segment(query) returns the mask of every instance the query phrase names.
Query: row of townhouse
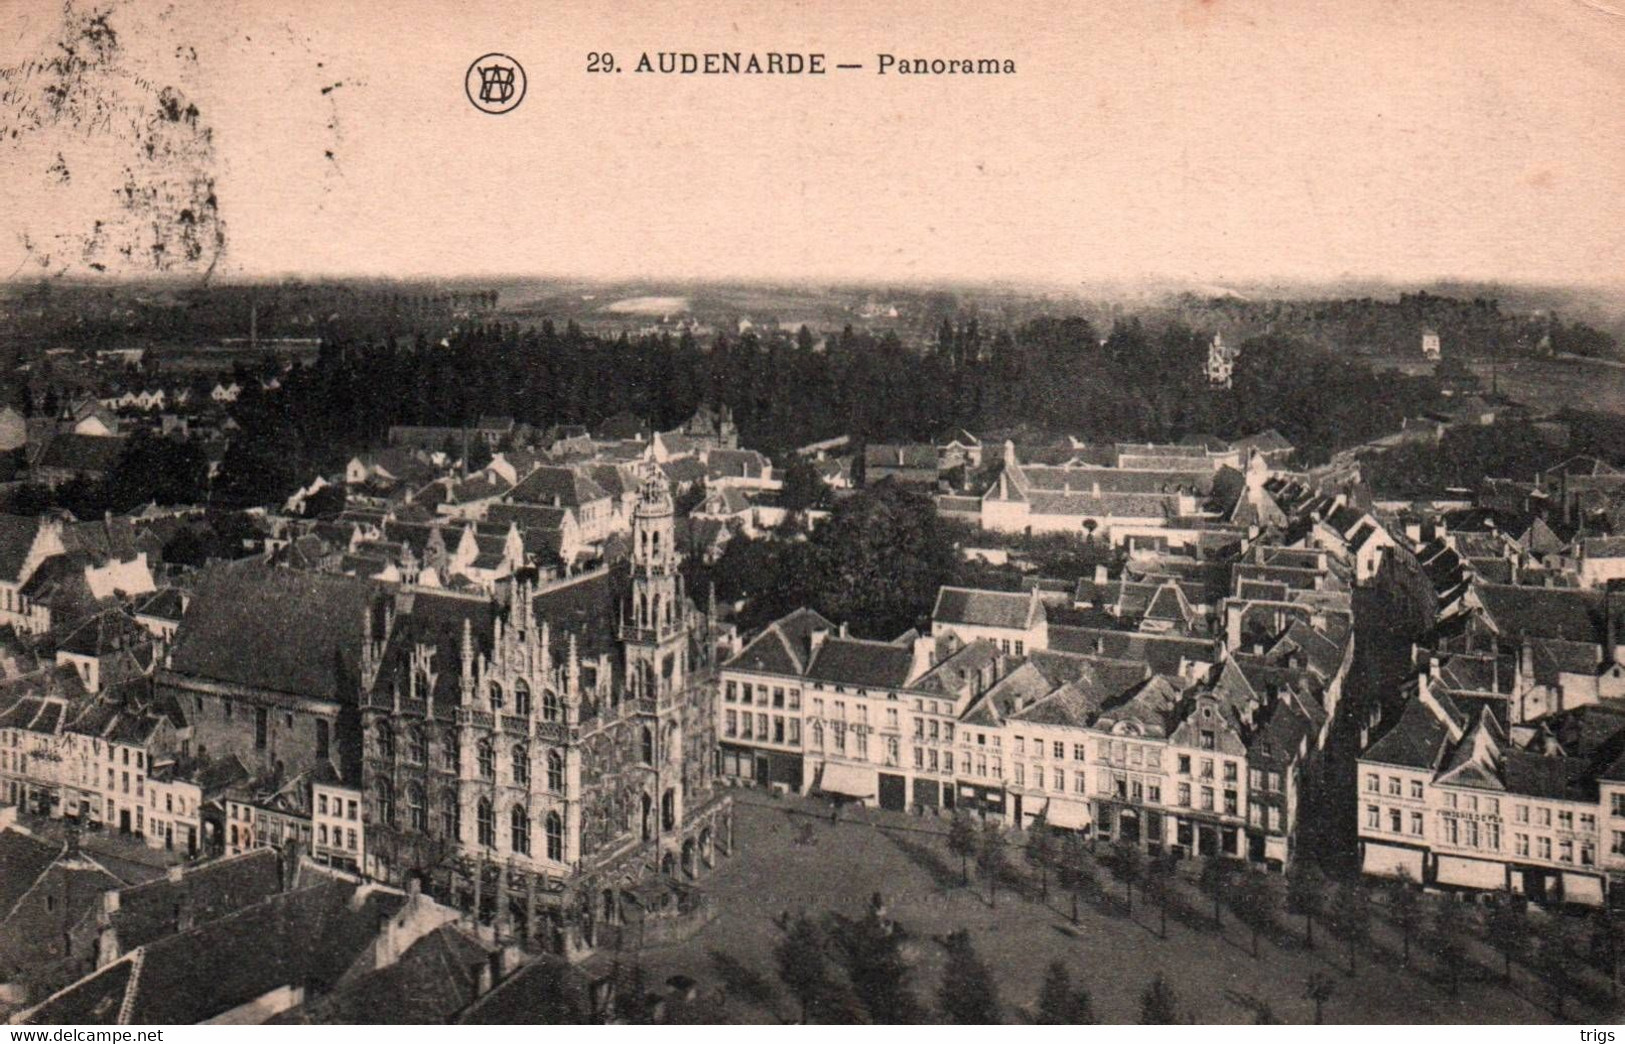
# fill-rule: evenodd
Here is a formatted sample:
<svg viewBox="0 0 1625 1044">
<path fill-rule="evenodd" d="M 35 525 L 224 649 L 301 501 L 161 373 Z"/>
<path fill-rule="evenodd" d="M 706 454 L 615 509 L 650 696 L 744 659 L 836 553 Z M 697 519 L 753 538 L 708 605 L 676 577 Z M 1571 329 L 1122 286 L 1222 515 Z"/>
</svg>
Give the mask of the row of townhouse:
<svg viewBox="0 0 1625 1044">
<path fill-rule="evenodd" d="M 1349 628 L 1331 628 L 1332 655 L 1303 656 L 1307 624 L 1294 618 L 1276 642 L 1251 651 L 1229 649 L 1221 640 L 1049 624 L 1036 592 L 1012 593 L 946 588 L 939 594 L 932 637 L 909 632 L 889 643 L 851 638 L 812 610 L 799 610 L 767 627 L 722 667 L 718 697 L 722 777 L 869 802 L 890 810 L 966 809 L 1027 828 L 1040 818 L 1052 826 L 1146 846 L 1285 865 L 1291 858 L 1301 796 L 1353 650 Z"/>
<path fill-rule="evenodd" d="M 33 815 L 70 820 L 84 826 L 142 838 L 148 846 L 195 855 L 221 851 L 239 852 L 258 845 L 298 840 L 324 862 L 358 866 L 365 850 L 329 824 L 319 826 L 321 845 L 312 843 L 318 829 L 311 824 L 312 809 L 347 801 L 353 819 L 360 791 L 345 785 L 334 772 L 303 774 L 286 783 L 254 782 L 247 767 L 233 755 L 211 760 L 191 753 L 192 728 L 177 702 L 150 694 L 143 679 L 122 685 L 100 695 L 90 693 L 72 665 L 61 665 L 11 685 L 0 696 L 0 801 Z M 266 819 L 259 809 L 274 811 L 286 807 L 302 810 L 303 825 L 286 830 L 251 830 L 249 823 Z"/>
<path fill-rule="evenodd" d="M 1472 891 L 1510 891 L 1536 900 L 1601 905 L 1625 868 L 1625 706 L 1598 703 L 1548 715 L 1532 723 L 1509 724 L 1493 698 L 1466 696 L 1443 689 L 1424 672 L 1410 685 L 1401 715 L 1359 758 L 1359 833 L 1363 869 L 1370 875 L 1404 877 L 1431 886 Z"/>
</svg>

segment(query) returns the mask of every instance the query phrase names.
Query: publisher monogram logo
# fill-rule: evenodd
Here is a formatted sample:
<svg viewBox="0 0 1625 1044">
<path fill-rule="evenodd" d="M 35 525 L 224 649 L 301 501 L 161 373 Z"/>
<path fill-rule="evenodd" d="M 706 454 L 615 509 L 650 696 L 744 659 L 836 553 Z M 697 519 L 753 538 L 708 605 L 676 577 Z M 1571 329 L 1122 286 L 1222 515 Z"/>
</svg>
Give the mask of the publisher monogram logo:
<svg viewBox="0 0 1625 1044">
<path fill-rule="evenodd" d="M 526 77 L 523 67 L 512 57 L 499 53 L 489 53 L 475 60 L 465 75 L 465 90 L 470 101 L 477 109 L 488 114 L 499 115 L 513 111 L 523 100 L 526 90 Z"/>
</svg>

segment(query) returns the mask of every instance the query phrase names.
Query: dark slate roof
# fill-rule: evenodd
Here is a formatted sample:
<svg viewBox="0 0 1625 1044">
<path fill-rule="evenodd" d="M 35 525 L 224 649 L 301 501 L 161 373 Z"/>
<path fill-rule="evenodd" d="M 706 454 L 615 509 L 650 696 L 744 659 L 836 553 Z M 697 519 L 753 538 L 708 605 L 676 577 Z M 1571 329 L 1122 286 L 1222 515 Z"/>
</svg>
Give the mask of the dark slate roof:
<svg viewBox="0 0 1625 1044">
<path fill-rule="evenodd" d="M 286 985 L 301 985 L 317 993 L 332 988 L 378 934 L 381 922 L 401 909 L 406 897 L 374 889 L 352 908 L 353 885 L 330 881 L 275 897 L 141 948 L 54 996 L 25 1017 L 29 1024 L 198 1024 Z M 135 964 L 134 976 L 116 969 Z M 121 991 L 108 985 L 122 979 L 126 986 Z"/>
<path fill-rule="evenodd" d="M 480 1025 L 580 1025 L 586 1023 L 591 1015 L 587 980 L 580 968 L 559 958 L 543 955 L 526 965 L 467 1009 L 456 1021 L 460 1023 Z"/>
<path fill-rule="evenodd" d="M 260 848 L 238 855 L 217 859 L 186 871 L 178 882 L 165 877 L 120 890 L 118 910 L 112 919 L 121 949 L 127 951 L 177 932 L 176 914 L 183 904 L 189 904 L 193 924 L 203 924 L 276 896 L 280 888 L 281 862 L 279 854 L 271 848 Z"/>
<path fill-rule="evenodd" d="M 403 604 L 399 610 L 381 661 L 381 667 L 374 688 L 377 693 L 388 694 L 395 685 L 402 694 L 409 692 L 413 650 L 420 644 L 433 648 L 436 680 L 433 696 L 437 706 L 455 706 L 461 702 L 460 669 L 464 622 L 468 622 L 475 650 L 490 655 L 496 609 L 488 599 L 416 591 L 411 595 L 409 611 Z"/>
<path fill-rule="evenodd" d="M 455 925 L 445 925 L 417 940 L 395 963 L 348 980 L 336 990 L 272 1018 L 267 1024 L 419 1025 L 445 1023 L 477 998 L 481 967 L 490 959 L 486 948 Z"/>
<path fill-rule="evenodd" d="M 1398 720 L 1360 756 L 1361 760 L 1420 769 L 1432 769 L 1436 766 L 1442 745 L 1448 736 L 1444 723 L 1416 697 L 1406 702 Z"/>
<path fill-rule="evenodd" d="M 1232 448 L 1243 449 L 1252 448 L 1264 452 L 1284 451 L 1294 449 L 1293 445 L 1276 430 L 1272 428 L 1258 434 L 1239 439 L 1232 443 Z"/>
<path fill-rule="evenodd" d="M 669 481 L 677 483 L 691 483 L 701 481 L 706 478 L 706 471 L 704 465 L 694 457 L 681 457 L 666 462 L 660 465 L 662 472 Z"/>
<path fill-rule="evenodd" d="M 32 548 L 39 528 L 40 519 L 32 516 L 0 515 L 0 579 L 14 583 L 21 582 L 21 571 L 29 552 Z"/>
<path fill-rule="evenodd" d="M 65 848 L 61 843 L 48 841 L 21 830 L 8 829 L 0 832 L 0 922 L 7 918 L 17 903 L 55 861 Z"/>
<path fill-rule="evenodd" d="M 801 608 L 773 623 L 741 650 L 726 666 L 731 669 L 798 676 L 805 671 L 810 654 L 812 633 L 818 630 L 833 633 L 836 627 L 812 609 Z"/>
<path fill-rule="evenodd" d="M 1500 633 L 1511 641 L 1521 636 L 1561 638 L 1571 641 L 1594 642 L 1601 640 L 1607 630 L 1602 600 L 1598 592 L 1575 589 L 1544 588 L 1480 583 L 1474 585 L 1473 591 Z"/>
<path fill-rule="evenodd" d="M 617 597 L 624 587 L 626 570 L 617 566 L 583 579 L 571 581 L 542 590 L 533 597 L 533 612 L 538 623 L 547 622 L 554 643 L 564 643 L 571 632 L 577 636 L 579 656 L 587 657 L 615 651 Z M 555 648 L 563 649 L 563 644 L 555 644 Z"/>
<path fill-rule="evenodd" d="M 969 625 L 1015 629 L 1027 629 L 1041 614 L 1040 603 L 1025 592 L 1001 592 L 944 586 L 940 590 L 932 615 L 933 620 L 940 623 Z"/>
<path fill-rule="evenodd" d="M 136 648 L 150 643 L 151 635 L 122 608 L 113 608 L 96 614 L 78 624 L 72 632 L 57 645 L 58 651 L 92 657 L 100 657 L 118 650 Z"/>
<path fill-rule="evenodd" d="M 172 673 L 330 701 L 347 702 L 356 696 L 359 654 L 364 640 L 364 621 L 380 586 L 363 579 L 253 566 L 241 569 L 215 571 L 201 580 L 177 635 L 170 665 Z"/>
<path fill-rule="evenodd" d="M 567 508 L 535 504 L 497 503 L 489 506 L 486 511 L 486 517 L 489 522 L 502 523 L 511 523 L 518 526 L 522 533 L 530 529 L 536 528 L 553 530 L 561 528 L 569 514 Z"/>
<path fill-rule="evenodd" d="M 509 496 L 512 501 L 526 503 L 555 504 L 566 507 L 577 507 L 590 502 L 606 498 L 608 494 L 590 478 L 569 467 L 545 466 L 538 468 L 516 485 Z"/>
<path fill-rule="evenodd" d="M 807 678 L 831 683 L 869 688 L 896 689 L 905 685 L 909 679 L 913 658 L 912 648 L 905 645 L 849 638 L 831 637 L 826 639 L 815 653 L 807 671 Z"/>
<path fill-rule="evenodd" d="M 1066 627 L 1051 625 L 1049 633 L 1050 650 L 1097 656 L 1109 659 L 1144 662 L 1159 674 L 1176 674 L 1182 659 L 1203 662 L 1216 662 L 1217 655 L 1214 643 L 1206 640 L 1082 627 Z"/>
<path fill-rule="evenodd" d="M 121 437 L 61 433 L 52 438 L 36 466 L 90 474 L 105 473 L 113 468 L 123 451 L 126 440 Z"/>
</svg>

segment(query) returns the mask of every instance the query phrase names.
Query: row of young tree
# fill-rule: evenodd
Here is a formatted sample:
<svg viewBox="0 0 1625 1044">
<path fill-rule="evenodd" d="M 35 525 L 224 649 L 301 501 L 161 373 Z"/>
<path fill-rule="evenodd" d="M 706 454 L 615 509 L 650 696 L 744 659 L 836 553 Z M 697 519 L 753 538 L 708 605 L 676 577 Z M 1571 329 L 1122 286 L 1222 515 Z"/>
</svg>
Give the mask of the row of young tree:
<svg viewBox="0 0 1625 1044">
<path fill-rule="evenodd" d="M 1606 979 L 1610 996 L 1617 995 L 1620 967 L 1625 960 L 1625 918 L 1605 907 L 1580 920 L 1557 911 L 1534 912 L 1524 898 L 1507 892 L 1479 904 L 1424 891 L 1405 874 L 1375 884 L 1365 877 L 1333 879 L 1307 858 L 1293 864 L 1283 883 L 1275 876 L 1230 859 L 1204 858 L 1193 885 L 1210 900 L 1213 929 L 1223 931 L 1225 908 L 1249 932 L 1251 957 L 1258 959 L 1261 937 L 1281 937 L 1283 917 L 1303 918 L 1303 946 L 1315 950 L 1317 925 L 1342 944 L 1348 975 L 1358 975 L 1360 952 L 1378 947 L 1376 928 L 1380 917 L 1398 937 L 1402 967 L 1413 968 L 1413 950 L 1429 959 L 1426 974 L 1454 998 L 1478 968 L 1473 949 L 1486 948 L 1500 958 L 1503 983 L 1515 984 L 1515 965 L 1523 964 L 1559 1019 L 1566 1017 L 1571 997 L 1597 1001 L 1595 978 Z M 1078 924 L 1080 899 L 1108 900 L 1102 871 L 1124 887 L 1122 908 L 1132 918 L 1136 893 L 1156 910 L 1159 938 L 1168 939 L 1168 914 L 1194 912 L 1183 909 L 1181 860 L 1166 851 L 1152 855 L 1133 843 L 1113 843 L 1101 850 L 1075 832 L 1057 831 L 1040 822 L 1019 842 L 1022 860 L 1038 878 L 1040 900 L 1048 902 L 1051 877 L 1069 895 L 1071 922 Z M 1008 850 L 1017 843 L 995 820 L 978 822 L 962 811 L 952 819 L 946 839 L 948 850 L 961 859 L 962 883 L 969 885 L 969 867 L 974 864 L 994 906 L 1000 881 L 1012 870 Z M 1315 1023 L 1322 1021 L 1325 1005 L 1337 991 L 1335 980 L 1318 971 L 1304 980 L 1303 998 L 1313 1003 Z M 1264 1008 L 1257 1012 L 1261 1021 L 1275 1021 L 1274 1013 Z"/>
<path fill-rule="evenodd" d="M 1005 1021 L 997 978 L 975 947 L 970 931 L 960 928 L 935 941 L 945 950 L 944 966 L 933 1008 L 921 1002 L 914 989 L 914 970 L 922 940 L 913 940 L 902 926 L 885 917 L 880 895 L 874 896 L 865 914 L 854 918 L 831 912 L 818 917 L 803 913 L 780 923 L 784 933 L 773 953 L 778 977 L 798 1003 L 800 1022 L 829 1024 L 861 1022 L 891 1024 L 934 1022 L 963 1025 L 990 1025 Z M 1057 960 L 1048 966 L 1032 1018 L 1040 1024 L 1075 1025 L 1095 1022 L 1092 999 L 1086 988 L 1075 986 L 1065 965 Z M 1144 1012 L 1146 1021 L 1162 1023 L 1179 1021 L 1172 991 L 1159 977 Z"/>
</svg>

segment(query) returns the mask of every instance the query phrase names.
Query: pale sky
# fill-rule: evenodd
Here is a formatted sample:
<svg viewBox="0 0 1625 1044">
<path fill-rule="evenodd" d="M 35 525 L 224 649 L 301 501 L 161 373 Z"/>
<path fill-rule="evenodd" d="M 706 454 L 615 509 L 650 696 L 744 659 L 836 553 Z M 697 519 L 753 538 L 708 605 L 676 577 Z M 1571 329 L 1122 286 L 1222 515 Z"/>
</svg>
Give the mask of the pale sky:
<svg viewBox="0 0 1625 1044">
<path fill-rule="evenodd" d="M 69 21 L 103 11 L 119 42 L 87 80 L 134 127 L 160 87 L 173 85 L 199 110 L 193 139 L 160 138 L 197 183 L 210 174 L 227 238 L 217 275 L 538 275 L 1080 282 L 1155 277 L 1208 282 L 1372 276 L 1407 281 L 1455 278 L 1615 283 L 1625 260 L 1625 7 L 1612 0 L 1399 0 L 969 3 L 668 0 L 659 3 L 301 2 L 282 0 L 75 1 Z M 53 54 L 65 21 L 59 5 L 0 0 L 0 122 L 21 130 L 0 143 L 0 171 L 16 204 L 0 212 L 0 278 L 83 273 L 88 262 L 139 273 L 151 259 L 117 246 L 150 235 L 154 211 L 123 190 L 161 169 L 115 119 L 40 117 L 42 75 L 19 75 L 29 59 Z M 815 78 L 586 73 L 588 51 L 611 51 L 624 66 L 658 50 L 817 51 L 867 68 Z M 519 58 L 530 79 L 524 104 L 501 118 L 475 112 L 463 94 L 464 69 L 489 50 Z M 1013 59 L 1015 76 L 876 76 L 879 54 Z"/>
</svg>

